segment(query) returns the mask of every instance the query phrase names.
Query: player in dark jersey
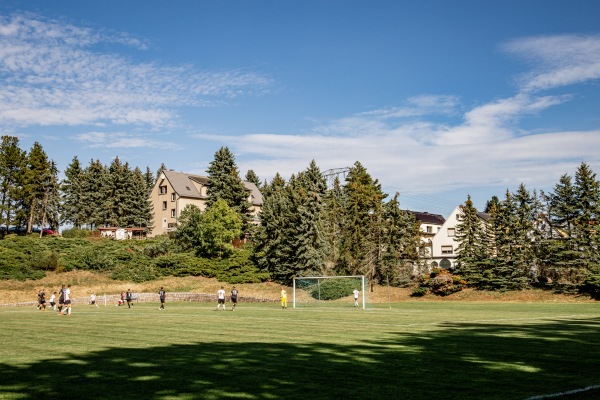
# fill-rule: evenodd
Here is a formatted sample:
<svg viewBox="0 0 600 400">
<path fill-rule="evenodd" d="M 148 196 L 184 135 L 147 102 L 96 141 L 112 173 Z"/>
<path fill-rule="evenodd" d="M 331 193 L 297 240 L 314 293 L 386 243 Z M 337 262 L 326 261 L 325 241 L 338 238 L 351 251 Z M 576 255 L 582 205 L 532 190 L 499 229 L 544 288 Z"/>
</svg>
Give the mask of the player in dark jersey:
<svg viewBox="0 0 600 400">
<path fill-rule="evenodd" d="M 132 299 L 132 294 L 131 289 L 128 289 L 126 293 L 126 301 L 129 309 L 130 308 L 133 306 Z"/>
<path fill-rule="evenodd" d="M 62 310 L 64 306 L 65 302 L 65 295 L 64 293 L 66 289 L 65 290 L 65 285 L 62 285 L 62 286 L 59 292 L 58 311 L 61 315 L 62 314 Z"/>
<path fill-rule="evenodd" d="M 159 309 L 162 310 L 164 310 L 164 308 L 166 293 L 162 285 L 158 293 L 159 294 L 160 302 L 161 304 Z"/>
<path fill-rule="evenodd" d="M 38 294 L 38 309 L 41 311 L 46 311 L 46 307 L 45 292 L 42 288 Z"/>
<path fill-rule="evenodd" d="M 232 307 L 232 311 L 236 311 L 235 310 L 237 304 L 238 296 L 238 291 L 235 286 L 234 286 L 231 291 L 231 296 Z"/>
</svg>

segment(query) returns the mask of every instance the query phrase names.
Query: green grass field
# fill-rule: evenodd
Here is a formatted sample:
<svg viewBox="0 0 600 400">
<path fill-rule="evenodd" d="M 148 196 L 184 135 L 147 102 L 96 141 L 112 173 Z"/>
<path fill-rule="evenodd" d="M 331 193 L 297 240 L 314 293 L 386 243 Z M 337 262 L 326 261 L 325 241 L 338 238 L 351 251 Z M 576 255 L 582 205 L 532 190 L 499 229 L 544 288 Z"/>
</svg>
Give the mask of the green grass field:
<svg viewBox="0 0 600 400">
<path fill-rule="evenodd" d="M 600 304 L 406 302 L 367 310 L 339 306 L 280 310 L 276 304 L 240 304 L 237 311 L 216 311 L 211 303 L 171 303 L 164 312 L 152 303 L 137 304 L 133 308 L 75 305 L 72 317 L 58 316 L 53 312 L 40 312 L 33 308 L 0 308 L 0 399 L 11 399 L 384 399 L 523 399 L 590 387 L 594 389 L 559 397 L 565 399 L 600 399 Z"/>
</svg>

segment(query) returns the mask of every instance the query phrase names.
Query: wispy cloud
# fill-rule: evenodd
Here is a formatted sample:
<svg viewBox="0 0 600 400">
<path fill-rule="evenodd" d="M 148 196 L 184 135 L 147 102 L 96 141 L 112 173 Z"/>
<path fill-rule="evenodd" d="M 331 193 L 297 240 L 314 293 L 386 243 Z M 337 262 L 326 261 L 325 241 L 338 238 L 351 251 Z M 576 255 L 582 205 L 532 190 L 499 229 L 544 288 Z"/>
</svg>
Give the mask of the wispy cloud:
<svg viewBox="0 0 600 400">
<path fill-rule="evenodd" d="M 172 142 L 160 141 L 155 139 L 149 135 L 133 134 L 122 132 L 110 132 L 91 131 L 93 132 L 82 133 L 74 136 L 75 141 L 82 143 L 85 147 L 94 148 L 156 148 L 166 150 L 177 150 L 182 147 Z"/>
<path fill-rule="evenodd" d="M 520 77 L 520 82 L 524 91 L 536 91 L 543 90 L 600 79 L 600 35 L 559 35 L 557 36 L 547 36 L 531 37 L 514 40 L 508 43 L 503 47 L 508 53 L 513 54 L 528 61 L 532 67 L 529 72 Z"/>
<path fill-rule="evenodd" d="M 30 14 L 17 14 L 6 17 L 0 16 L 0 73 L 3 83 L 0 87 L 0 125 L 24 126 L 39 125 L 146 125 L 160 128 L 176 123 L 178 117 L 177 106 L 203 106 L 245 94 L 267 91 L 271 83 L 269 79 L 259 74 L 240 70 L 218 71 L 203 71 L 192 65 L 167 65 L 137 62 L 116 52 L 99 51 L 97 45 L 119 44 L 141 51 L 147 47 L 147 43 L 128 34 L 93 30 Z"/>
</svg>

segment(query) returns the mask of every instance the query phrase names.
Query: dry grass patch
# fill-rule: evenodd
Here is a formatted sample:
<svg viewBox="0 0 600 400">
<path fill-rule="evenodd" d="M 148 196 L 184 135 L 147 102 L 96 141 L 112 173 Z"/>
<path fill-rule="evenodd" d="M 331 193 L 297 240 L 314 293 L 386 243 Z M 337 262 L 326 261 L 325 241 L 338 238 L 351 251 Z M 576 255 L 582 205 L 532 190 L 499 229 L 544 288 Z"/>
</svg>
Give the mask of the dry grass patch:
<svg viewBox="0 0 600 400">
<path fill-rule="evenodd" d="M 234 285 L 217 281 L 216 279 L 199 277 L 168 277 L 150 282 L 138 283 L 123 281 L 114 281 L 109 275 L 82 271 L 72 271 L 63 273 L 48 272 L 45 278 L 38 280 L 15 281 L 17 280 L 0 281 L 0 304 L 20 302 L 35 301 L 37 293 L 43 287 L 48 295 L 54 291 L 58 291 L 62 284 L 72 285 L 73 297 L 88 297 L 93 291 L 98 295 L 117 294 L 130 289 L 135 293 L 156 293 L 162 285 L 167 292 L 215 293 L 223 285 L 228 293 Z M 535 289 L 510 292 L 494 292 L 466 289 L 446 297 L 431 295 L 420 297 L 412 297 L 412 288 L 400 288 L 374 285 L 374 292 L 369 292 L 368 296 L 371 303 L 425 302 L 435 301 L 444 302 L 452 301 L 479 302 L 557 302 L 561 303 L 584 302 L 596 302 L 587 296 L 580 296 L 555 294 L 550 291 Z M 235 285 L 242 296 L 273 299 L 278 301 L 281 285 L 274 282 L 264 282 L 252 284 L 241 284 Z M 291 288 L 288 288 L 288 296 L 291 301 Z"/>
</svg>

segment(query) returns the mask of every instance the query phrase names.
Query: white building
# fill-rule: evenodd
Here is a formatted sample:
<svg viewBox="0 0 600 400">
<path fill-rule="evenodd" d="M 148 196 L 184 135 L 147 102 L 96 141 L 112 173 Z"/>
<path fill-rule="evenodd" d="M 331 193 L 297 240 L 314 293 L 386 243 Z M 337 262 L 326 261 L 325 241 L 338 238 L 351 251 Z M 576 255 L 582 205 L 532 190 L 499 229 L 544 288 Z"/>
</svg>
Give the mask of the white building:
<svg viewBox="0 0 600 400">
<path fill-rule="evenodd" d="M 462 204 L 454 209 L 450 215 L 439 228 L 438 232 L 431 238 L 431 259 L 428 264 L 432 268 L 438 267 L 451 270 L 456 267 L 456 263 L 458 243 L 456 240 L 456 226 L 458 225 L 463 214 Z M 482 223 L 486 223 L 489 218 L 489 214 L 478 211 L 477 215 L 481 219 Z"/>
</svg>

